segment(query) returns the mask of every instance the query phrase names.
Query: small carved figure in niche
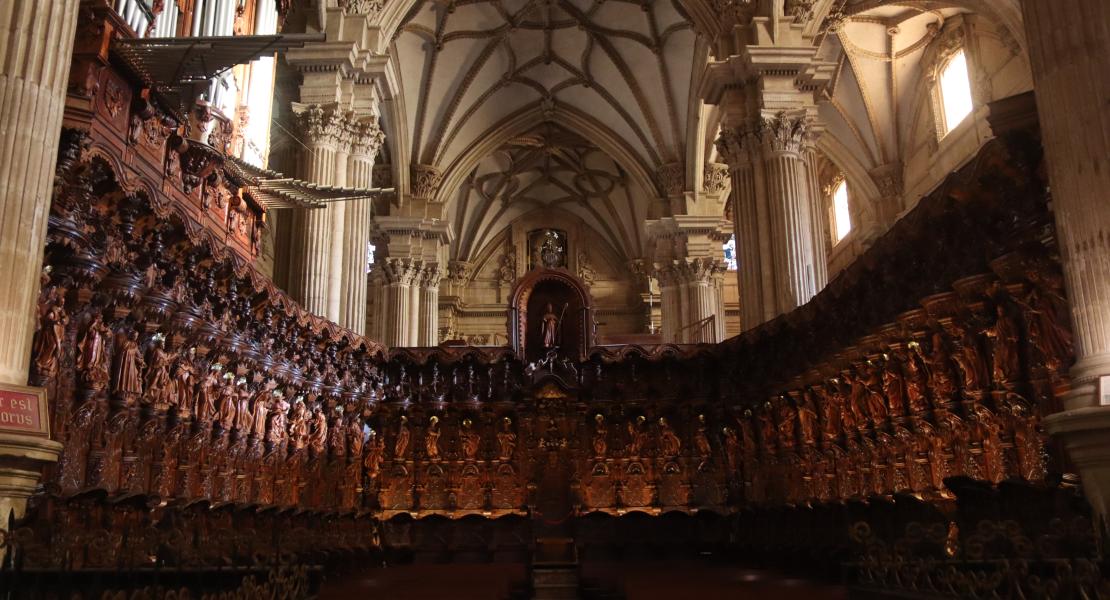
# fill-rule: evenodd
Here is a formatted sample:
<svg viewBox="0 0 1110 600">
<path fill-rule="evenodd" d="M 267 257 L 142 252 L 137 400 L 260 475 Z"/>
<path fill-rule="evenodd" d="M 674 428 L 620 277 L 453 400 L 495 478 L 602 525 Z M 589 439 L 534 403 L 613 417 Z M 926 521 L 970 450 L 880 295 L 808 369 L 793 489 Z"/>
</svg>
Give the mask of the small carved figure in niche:
<svg viewBox="0 0 1110 600">
<path fill-rule="evenodd" d="M 329 423 L 326 442 L 329 453 L 334 458 L 341 458 L 345 456 L 346 452 L 346 433 L 342 411 L 342 409 L 337 407 Z"/>
<path fill-rule="evenodd" d="M 362 456 L 364 444 L 364 437 L 362 421 L 357 414 L 351 414 L 346 421 L 346 433 L 349 456 L 353 459 Z"/>
<path fill-rule="evenodd" d="M 309 428 L 307 408 L 302 398 L 298 398 L 295 402 L 290 420 L 290 431 L 289 436 L 292 442 L 295 451 L 302 450 L 306 447 L 308 440 Z"/>
<path fill-rule="evenodd" d="M 756 417 L 759 423 L 760 443 L 765 453 L 775 451 L 775 435 L 776 427 L 771 412 L 771 407 L 769 403 L 765 403 L 762 409 L 758 413 Z"/>
<path fill-rule="evenodd" d="M 667 421 L 665 417 L 660 417 L 659 421 L 660 449 L 663 457 L 668 458 L 677 457 L 681 450 L 681 441 Z"/>
<path fill-rule="evenodd" d="M 195 348 L 190 348 L 182 358 L 178 360 L 175 367 L 174 380 L 176 399 L 176 405 L 181 413 L 187 417 L 194 405 L 195 367 L 194 363 L 195 355 Z"/>
<path fill-rule="evenodd" d="M 831 381 L 826 383 L 826 388 L 813 388 L 813 393 L 816 397 L 818 406 L 821 412 L 822 435 L 825 440 L 832 441 L 836 439 L 840 433 L 841 414 L 843 409 L 842 396 L 839 405 L 835 396 L 837 392 L 832 388 L 835 384 Z"/>
<path fill-rule="evenodd" d="M 328 424 L 326 416 L 320 406 L 316 406 L 313 410 L 311 433 L 309 439 L 309 446 L 312 452 L 318 455 L 322 454 L 325 450 L 328 437 Z"/>
<path fill-rule="evenodd" d="M 887 401 L 883 394 L 882 379 L 882 372 L 869 361 L 860 367 L 860 378 L 866 390 L 866 407 L 872 423 L 876 428 L 881 427 L 887 419 Z"/>
<path fill-rule="evenodd" d="M 48 294 L 49 298 L 47 307 L 43 310 L 39 325 L 38 337 L 36 341 L 34 351 L 36 371 L 41 378 L 46 379 L 51 378 L 57 373 L 58 365 L 63 349 L 62 345 L 65 337 L 65 332 L 69 322 L 69 318 L 64 307 L 64 295 L 61 288 L 54 288 Z"/>
<path fill-rule="evenodd" d="M 800 434 L 804 445 L 809 446 L 815 445 L 816 441 L 817 417 L 816 411 L 813 405 L 813 395 L 811 390 L 806 390 L 803 394 L 801 402 L 798 407 L 798 419 Z"/>
<path fill-rule="evenodd" d="M 463 457 L 467 460 L 475 460 L 479 452 L 481 437 L 474 429 L 470 419 L 463 420 L 463 430 L 461 434 L 461 445 L 463 453 Z"/>
<path fill-rule="evenodd" d="M 895 417 L 899 417 L 903 416 L 905 408 L 903 381 L 903 377 L 897 361 L 886 355 L 886 361 L 881 373 L 882 381 L 882 391 L 885 395 L 890 414 Z"/>
<path fill-rule="evenodd" d="M 996 307 L 996 321 L 994 325 L 986 329 L 986 334 L 992 345 L 992 375 L 995 382 L 999 384 L 1011 383 L 1020 377 L 1019 348 L 1019 336 L 1017 326 L 1003 304 L 999 303 Z"/>
<path fill-rule="evenodd" d="M 998 420 L 990 410 L 984 406 L 978 405 L 976 409 L 975 417 L 976 433 L 981 445 L 982 475 L 989 481 L 993 483 L 1000 483 L 1006 476 L 1000 436 L 1001 430 Z"/>
<path fill-rule="evenodd" d="M 425 433 L 425 452 L 428 459 L 434 461 L 439 459 L 440 452 L 439 447 L 439 439 L 441 435 L 439 427 L 439 419 L 436 415 L 429 418 L 429 426 Z"/>
<path fill-rule="evenodd" d="M 410 442 L 411 434 L 408 424 L 408 420 L 406 416 L 402 415 L 399 422 L 398 429 L 394 444 L 394 460 L 404 460 L 407 449 Z"/>
<path fill-rule="evenodd" d="M 378 436 L 375 430 L 371 428 L 368 433 L 369 438 L 366 444 L 366 455 L 363 461 L 363 465 L 366 471 L 367 478 L 371 480 L 376 480 L 381 471 L 381 466 L 384 460 L 384 456 L 385 444 L 382 436 Z"/>
<path fill-rule="evenodd" d="M 215 414 L 216 406 L 223 366 L 218 363 L 214 363 L 210 368 L 204 379 L 200 385 L 200 392 L 197 400 L 195 412 L 196 418 L 198 422 L 205 423 L 209 422 Z"/>
<path fill-rule="evenodd" d="M 739 457 L 741 450 L 741 443 L 735 429 L 725 426 L 722 431 L 729 477 L 735 476 L 738 472 L 739 464 Z"/>
<path fill-rule="evenodd" d="M 851 420 L 857 428 L 862 429 L 866 427 L 869 421 L 866 407 L 867 405 L 867 389 L 862 377 L 845 372 L 843 375 L 844 382 L 849 386 L 849 391 L 847 399 L 847 404 L 848 412 L 851 416 Z"/>
<path fill-rule="evenodd" d="M 174 355 L 165 350 L 165 340 L 160 334 L 155 336 L 155 343 L 150 352 L 146 380 L 146 395 L 142 397 L 144 404 L 152 404 L 157 408 L 162 409 L 176 404 L 176 386 L 170 375 L 171 366 Z"/>
<path fill-rule="evenodd" d="M 508 461 L 512 459 L 515 449 L 517 441 L 517 436 L 512 430 L 512 420 L 508 417 L 502 418 L 502 430 L 497 434 L 497 438 L 499 449 L 498 458 L 502 461 Z"/>
<path fill-rule="evenodd" d="M 558 342 L 558 337 L 557 335 L 561 318 L 554 313 L 552 303 L 547 303 L 545 312 L 542 318 L 542 331 L 543 347 L 547 349 L 555 348 Z"/>
<path fill-rule="evenodd" d="M 929 380 L 929 387 L 937 404 L 947 405 L 954 401 L 956 387 L 951 375 L 949 357 L 942 334 L 937 330 L 931 337 L 931 351 L 929 357 L 924 359 L 928 366 Z"/>
<path fill-rule="evenodd" d="M 794 409 L 789 403 L 785 397 L 781 397 L 774 400 L 777 405 L 778 431 L 778 440 L 781 447 L 788 450 L 794 448 L 796 444 L 796 421 L 797 415 Z"/>
<path fill-rule="evenodd" d="M 1031 414 L 1022 401 L 1018 401 L 1010 403 L 1011 427 L 1013 434 L 1013 442 L 1020 476 L 1030 482 L 1036 482 L 1043 481 L 1046 475 L 1045 458 L 1043 441 L 1036 417 Z"/>
<path fill-rule="evenodd" d="M 237 394 L 233 374 L 229 372 L 223 375 L 223 382 L 220 389 L 219 396 L 219 424 L 224 431 L 229 431 L 236 425 L 237 407 Z"/>
<path fill-rule="evenodd" d="M 129 330 L 126 334 L 122 334 L 117 337 L 116 357 L 113 378 L 114 391 L 128 404 L 135 398 L 140 397 L 143 391 L 142 374 L 145 365 L 138 345 L 138 333 L 134 330 Z"/>
<path fill-rule="evenodd" d="M 746 457 L 754 457 L 757 451 L 759 444 L 756 438 L 755 431 L 752 421 L 753 416 L 751 410 L 745 410 L 742 417 L 738 420 L 742 450 Z"/>
<path fill-rule="evenodd" d="M 252 408 L 252 433 L 256 439 L 261 440 L 265 437 L 268 417 L 269 413 L 270 398 L 276 382 L 270 380 L 265 386 L 256 396 Z"/>
<path fill-rule="evenodd" d="M 94 316 L 88 327 L 82 340 L 79 344 L 80 367 L 84 381 L 90 388 L 99 390 L 104 388 L 110 380 L 110 374 L 108 345 L 113 333 L 103 321 L 102 314 L 98 311 Z"/>
<path fill-rule="evenodd" d="M 248 385 L 245 378 L 239 378 L 236 392 L 237 398 L 237 416 L 235 428 L 244 436 L 250 433 L 253 426 L 253 416 L 251 410 L 251 400 L 253 395 L 252 391 Z"/>
<path fill-rule="evenodd" d="M 646 420 L 644 416 L 640 415 L 627 423 L 628 443 L 627 448 L 629 458 L 639 458 L 646 442 L 647 433 L 644 427 Z"/>
<path fill-rule="evenodd" d="M 964 390 L 968 392 L 976 392 L 984 389 L 984 379 L 986 371 L 985 363 L 979 349 L 977 337 L 965 328 L 955 326 L 955 333 L 957 337 L 956 344 L 956 351 L 953 355 L 953 359 L 962 374 Z"/>
<path fill-rule="evenodd" d="M 704 414 L 698 414 L 698 424 L 695 432 L 694 441 L 694 447 L 698 457 L 704 463 L 708 461 L 712 455 L 712 449 L 710 441 L 708 437 L 706 420 Z"/>
<path fill-rule="evenodd" d="M 283 393 L 279 392 L 276 396 L 276 402 L 272 403 L 269 418 L 269 430 L 267 438 L 275 447 L 282 445 L 285 442 L 287 434 L 286 428 L 289 405 L 285 398 Z"/>
<path fill-rule="evenodd" d="M 595 422 L 595 428 L 592 442 L 592 446 L 595 458 L 604 459 L 607 452 L 607 439 L 608 431 L 603 414 L 597 413 L 594 418 Z"/>
<path fill-rule="evenodd" d="M 1073 336 L 1067 325 L 1066 311 L 1056 308 L 1067 306 L 1066 300 L 1050 287 L 1043 289 L 1037 285 L 1025 296 L 1024 300 L 1015 298 L 1015 302 L 1027 313 L 1028 330 L 1030 343 L 1040 355 L 1046 368 L 1053 372 L 1058 371 L 1073 354 Z M 1030 275 L 1034 283 L 1047 279 L 1040 275 Z"/>
<path fill-rule="evenodd" d="M 925 375 L 919 361 L 923 360 L 918 342 L 910 341 L 909 346 L 911 351 L 904 362 L 905 366 L 905 375 L 904 380 L 905 384 L 906 398 L 911 414 L 920 415 L 928 411 L 928 399 L 926 393 Z"/>
</svg>

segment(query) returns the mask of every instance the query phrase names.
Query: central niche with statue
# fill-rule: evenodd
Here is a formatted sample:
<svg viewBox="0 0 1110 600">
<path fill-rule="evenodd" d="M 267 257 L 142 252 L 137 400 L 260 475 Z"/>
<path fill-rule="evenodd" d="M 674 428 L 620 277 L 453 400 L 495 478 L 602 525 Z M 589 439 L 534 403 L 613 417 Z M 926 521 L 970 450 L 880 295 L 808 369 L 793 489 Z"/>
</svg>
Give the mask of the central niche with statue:
<svg viewBox="0 0 1110 600">
<path fill-rule="evenodd" d="M 516 285 L 510 299 L 510 337 L 514 349 L 523 360 L 534 362 L 556 358 L 577 361 L 584 360 L 589 347 L 593 345 L 595 339 L 592 299 L 583 281 L 567 269 L 567 237 L 565 232 L 551 229 L 541 229 L 529 233 L 529 264 L 533 267 Z"/>
</svg>

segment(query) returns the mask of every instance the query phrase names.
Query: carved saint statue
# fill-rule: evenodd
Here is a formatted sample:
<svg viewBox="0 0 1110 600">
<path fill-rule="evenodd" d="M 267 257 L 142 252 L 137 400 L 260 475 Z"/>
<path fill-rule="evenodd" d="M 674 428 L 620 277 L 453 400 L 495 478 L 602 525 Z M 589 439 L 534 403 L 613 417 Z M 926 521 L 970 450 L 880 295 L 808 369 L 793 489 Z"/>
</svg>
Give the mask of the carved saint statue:
<svg viewBox="0 0 1110 600">
<path fill-rule="evenodd" d="M 187 354 L 177 362 L 175 372 L 174 381 L 176 392 L 176 403 L 180 410 L 188 417 L 188 412 L 192 410 L 194 401 L 195 367 L 193 361 L 195 354 L 195 348 L 190 348 Z"/>
<path fill-rule="evenodd" d="M 104 324 L 102 316 L 98 311 L 94 316 L 88 327 L 82 340 L 79 345 L 80 360 L 79 365 L 85 382 L 93 389 L 102 389 L 110 379 L 108 344 L 112 334 L 111 330 Z"/>
<path fill-rule="evenodd" d="M 595 415 L 595 429 L 592 444 L 595 458 L 605 458 L 607 450 L 607 428 L 605 422 L 604 416 L 599 413 Z"/>
<path fill-rule="evenodd" d="M 627 424 L 628 439 L 627 446 L 628 456 L 631 458 L 639 458 L 646 441 L 646 433 L 644 430 L 645 417 L 641 415 L 634 420 L 630 420 Z"/>
<path fill-rule="evenodd" d="M 236 409 L 237 396 L 232 373 L 225 373 L 223 377 L 224 381 L 219 394 L 219 422 L 224 431 L 229 431 L 236 425 L 237 407 Z"/>
<path fill-rule="evenodd" d="M 741 445 L 738 434 L 735 429 L 726 426 L 722 428 L 728 471 L 730 477 L 738 474 L 739 464 L 738 460 L 741 449 Z"/>
<path fill-rule="evenodd" d="M 356 413 L 348 417 L 346 427 L 346 433 L 349 456 L 356 459 L 362 455 L 364 443 L 364 438 L 362 422 Z"/>
<path fill-rule="evenodd" d="M 197 421 L 202 423 L 210 421 L 215 413 L 217 397 L 219 393 L 218 389 L 220 384 L 222 365 L 218 363 L 211 366 L 205 378 L 200 385 L 200 391 L 196 404 L 195 413 Z"/>
<path fill-rule="evenodd" d="M 276 446 L 280 445 L 285 441 L 287 433 L 286 429 L 287 419 L 287 413 L 289 406 L 283 395 L 278 394 L 276 400 L 272 405 L 269 417 L 269 432 L 267 438 L 270 442 Z"/>
<path fill-rule="evenodd" d="M 303 401 L 299 397 L 293 408 L 292 415 L 290 422 L 290 431 L 289 436 L 293 444 L 294 450 L 301 450 L 305 448 L 308 438 L 308 421 L 307 408 Z"/>
<path fill-rule="evenodd" d="M 704 414 L 698 414 L 698 424 L 694 438 L 694 447 L 700 460 L 704 461 L 708 461 L 712 454 L 712 448 L 708 436 L 706 422 Z"/>
<path fill-rule="evenodd" d="M 511 460 L 514 453 L 517 441 L 517 436 L 512 430 L 512 422 L 510 418 L 504 417 L 502 421 L 502 429 L 497 435 L 499 450 L 498 458 L 502 461 L 507 461 Z"/>
<path fill-rule="evenodd" d="M 463 431 L 461 434 L 461 444 L 463 455 L 466 460 L 473 460 L 477 457 L 480 447 L 480 443 L 481 439 L 479 434 L 475 432 L 469 419 L 463 421 Z"/>
<path fill-rule="evenodd" d="M 363 462 L 367 477 L 372 480 L 377 478 L 381 470 L 381 465 L 384 459 L 384 451 L 385 447 L 384 440 L 373 429 L 369 429 L 369 438 L 366 444 L 366 455 Z"/>
<path fill-rule="evenodd" d="M 426 455 L 429 460 L 438 460 L 440 452 L 439 447 L 439 440 L 441 433 L 438 425 L 439 419 L 437 416 L 432 416 L 429 421 L 429 426 L 425 433 L 425 451 Z"/>
<path fill-rule="evenodd" d="M 321 454 L 325 451 L 328 433 L 328 425 L 326 417 L 322 409 L 318 406 L 313 409 L 312 428 L 309 440 L 309 446 L 312 451 L 317 454 Z"/>
<path fill-rule="evenodd" d="M 252 432 L 256 439 L 260 440 L 265 438 L 267 422 L 269 414 L 269 405 L 268 398 L 271 394 L 272 389 L 269 385 L 257 395 L 254 401 L 252 415 Z"/>
<path fill-rule="evenodd" d="M 174 355 L 165 350 L 165 341 L 159 338 L 151 350 L 146 379 L 146 389 L 147 393 L 144 398 L 146 402 L 160 408 L 176 404 L 176 386 L 170 376 L 171 364 Z"/>
<path fill-rule="evenodd" d="M 407 417 L 402 415 L 400 421 L 396 438 L 394 444 L 394 458 L 397 460 L 403 460 L 410 441 L 411 433 L 407 423 Z"/>
<path fill-rule="evenodd" d="M 660 435 L 660 449 L 663 456 L 669 458 L 677 456 L 681 449 L 681 441 L 663 416 L 658 420 Z"/>
<path fill-rule="evenodd" d="M 244 437 L 251 432 L 253 425 L 253 416 L 251 410 L 251 401 L 253 393 L 245 380 L 241 379 L 237 391 L 237 412 L 236 427 Z"/>
<path fill-rule="evenodd" d="M 995 382 L 1002 383 L 1012 382 L 1019 377 L 1020 371 L 1018 350 L 1019 336 L 1017 326 L 1002 304 L 997 304 L 996 309 L 997 318 L 994 325 L 986 330 L 986 334 L 990 340 L 992 348 L 992 375 Z"/>
<path fill-rule="evenodd" d="M 69 322 L 69 318 L 64 308 L 64 300 L 60 288 L 56 288 L 50 293 L 51 299 L 49 305 L 42 314 L 39 332 L 34 349 L 34 360 L 37 372 L 40 376 L 46 378 L 53 377 L 57 370 L 66 328 Z"/>
<path fill-rule="evenodd" d="M 127 401 L 142 394 L 143 389 L 142 378 L 144 363 L 138 344 L 138 335 L 136 331 L 130 330 L 124 335 L 120 335 L 117 340 L 116 358 L 113 376 L 114 390 L 122 396 Z"/>
<path fill-rule="evenodd" d="M 543 348 L 548 349 L 555 348 L 557 343 L 557 335 L 559 323 L 559 317 L 554 313 L 552 304 L 548 303 L 545 310 L 545 313 L 542 318 L 542 330 Z"/>
</svg>

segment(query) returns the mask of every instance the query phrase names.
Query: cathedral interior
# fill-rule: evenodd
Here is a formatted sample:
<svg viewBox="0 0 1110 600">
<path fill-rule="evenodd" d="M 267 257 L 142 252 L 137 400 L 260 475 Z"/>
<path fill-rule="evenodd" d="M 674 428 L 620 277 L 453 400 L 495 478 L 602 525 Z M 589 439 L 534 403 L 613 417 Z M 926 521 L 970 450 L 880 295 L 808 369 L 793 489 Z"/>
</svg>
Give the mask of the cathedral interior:
<svg viewBox="0 0 1110 600">
<path fill-rule="evenodd" d="M 1105 0 L 0 0 L 0 597 L 135 600 L 318 598 L 414 599 L 1110 598 L 1107 515 L 1110 511 L 1110 3 Z"/>
</svg>

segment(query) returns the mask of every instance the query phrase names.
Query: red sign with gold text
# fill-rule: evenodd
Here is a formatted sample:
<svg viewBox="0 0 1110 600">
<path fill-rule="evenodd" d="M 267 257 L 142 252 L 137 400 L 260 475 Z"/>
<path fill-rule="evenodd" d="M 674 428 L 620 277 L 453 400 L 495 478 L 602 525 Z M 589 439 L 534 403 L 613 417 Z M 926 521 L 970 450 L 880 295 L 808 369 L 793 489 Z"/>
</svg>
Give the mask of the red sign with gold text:
<svg viewBox="0 0 1110 600">
<path fill-rule="evenodd" d="M 45 408 L 45 396 L 42 389 L 19 386 L 1 385 L 0 390 L 0 430 L 41 435 L 48 435 L 44 414 Z"/>
</svg>

